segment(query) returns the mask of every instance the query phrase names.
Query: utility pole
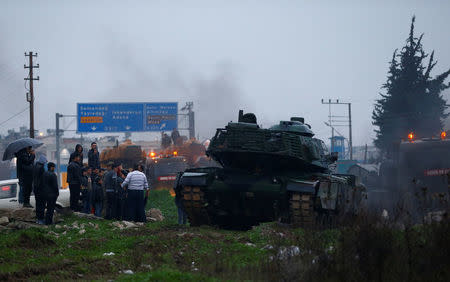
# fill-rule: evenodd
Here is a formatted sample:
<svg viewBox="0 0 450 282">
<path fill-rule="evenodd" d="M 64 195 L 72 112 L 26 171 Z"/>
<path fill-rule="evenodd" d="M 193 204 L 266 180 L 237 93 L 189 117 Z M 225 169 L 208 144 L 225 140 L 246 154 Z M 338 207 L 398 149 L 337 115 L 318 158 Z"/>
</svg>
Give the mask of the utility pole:
<svg viewBox="0 0 450 282">
<path fill-rule="evenodd" d="M 62 185 L 61 179 L 60 162 L 60 137 L 59 118 L 63 116 L 62 115 L 58 113 L 56 113 L 56 131 L 55 135 L 56 139 L 56 152 L 55 154 L 57 165 L 56 165 L 58 185 L 60 188 Z"/>
<path fill-rule="evenodd" d="M 328 101 L 324 101 L 324 99 L 321 100 L 322 104 L 326 104 L 329 105 L 329 125 L 332 129 L 332 135 L 334 135 L 332 122 L 343 122 L 343 120 L 334 120 L 331 118 L 348 118 L 348 124 L 346 125 L 339 124 L 333 126 L 348 126 L 349 128 L 349 140 L 348 138 L 349 144 L 349 152 L 350 160 L 354 159 L 353 158 L 352 137 L 352 128 L 351 107 L 351 103 L 341 102 L 340 103 L 339 99 L 334 100 L 328 99 Z M 332 104 L 341 105 L 348 105 L 348 117 L 342 116 L 332 116 L 331 113 L 331 106 Z"/>
<path fill-rule="evenodd" d="M 182 115 L 187 115 L 188 119 L 188 123 L 189 139 L 194 139 L 195 137 L 195 114 L 193 110 L 192 112 L 193 106 L 193 102 L 187 102 L 185 106 L 180 110 L 183 111 L 188 111 L 188 113 Z"/>
<path fill-rule="evenodd" d="M 367 156 L 368 148 L 367 144 L 365 144 L 364 159 L 364 163 L 367 164 Z"/>
<path fill-rule="evenodd" d="M 56 166 L 57 176 L 59 187 L 62 187 L 61 175 L 61 171 L 60 164 L 61 166 L 60 153 L 60 141 L 61 137 L 66 130 L 62 129 L 60 129 L 60 118 L 66 117 L 77 118 L 77 115 L 65 115 L 58 113 L 55 114 L 56 122 L 56 130 L 55 134 L 56 140 L 56 150 L 55 154 L 56 162 Z"/>
<path fill-rule="evenodd" d="M 25 69 L 29 68 L 29 74 L 27 78 L 24 78 L 24 80 L 28 80 L 30 81 L 29 86 L 30 84 L 29 94 L 28 92 L 26 96 L 27 102 L 31 103 L 30 104 L 29 108 L 30 110 L 30 138 L 34 138 L 34 132 L 35 134 L 34 125 L 34 100 L 33 81 L 35 80 L 39 80 L 39 76 L 36 78 L 33 77 L 33 69 L 35 68 L 39 68 L 39 64 L 38 63 L 35 67 L 33 64 L 33 57 L 37 57 L 38 55 L 37 53 L 33 54 L 33 52 L 28 52 L 30 53 L 24 53 L 25 57 L 29 57 L 29 64 L 28 66 L 24 65 Z"/>
<path fill-rule="evenodd" d="M 352 137 L 352 125 L 351 108 L 351 103 L 347 103 L 348 107 L 348 115 L 349 133 L 349 138 L 350 160 L 354 159 L 353 158 L 353 154 Z"/>
</svg>

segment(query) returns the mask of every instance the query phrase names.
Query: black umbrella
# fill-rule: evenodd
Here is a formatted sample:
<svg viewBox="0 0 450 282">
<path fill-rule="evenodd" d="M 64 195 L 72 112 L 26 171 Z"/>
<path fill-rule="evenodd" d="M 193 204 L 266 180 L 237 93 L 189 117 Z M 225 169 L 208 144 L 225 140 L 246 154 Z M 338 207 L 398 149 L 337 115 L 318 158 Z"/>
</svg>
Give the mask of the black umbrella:
<svg viewBox="0 0 450 282">
<path fill-rule="evenodd" d="M 3 155 L 3 161 L 10 160 L 14 157 L 17 152 L 25 148 L 29 147 L 36 148 L 42 145 L 43 145 L 43 143 L 35 139 L 31 138 L 23 138 L 15 141 L 9 144 L 6 149 Z"/>
</svg>

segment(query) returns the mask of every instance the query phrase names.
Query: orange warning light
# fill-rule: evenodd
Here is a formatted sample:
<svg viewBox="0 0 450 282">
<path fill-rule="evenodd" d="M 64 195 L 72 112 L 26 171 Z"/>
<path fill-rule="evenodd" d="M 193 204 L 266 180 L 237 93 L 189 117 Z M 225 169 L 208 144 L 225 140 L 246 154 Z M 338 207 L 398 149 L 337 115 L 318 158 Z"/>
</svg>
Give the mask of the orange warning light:
<svg viewBox="0 0 450 282">
<path fill-rule="evenodd" d="M 177 150 L 176 152 L 175 150 L 173 153 L 174 156 L 177 156 L 178 154 Z"/>
<path fill-rule="evenodd" d="M 414 136 L 415 137 L 413 132 L 411 132 L 408 134 L 408 138 L 410 141 L 414 140 Z"/>
<path fill-rule="evenodd" d="M 156 156 L 155 152 L 151 152 L 150 155 L 150 157 L 154 158 Z"/>
<path fill-rule="evenodd" d="M 442 131 L 440 135 L 440 136 L 442 140 L 446 139 L 446 132 L 444 131 Z"/>
</svg>

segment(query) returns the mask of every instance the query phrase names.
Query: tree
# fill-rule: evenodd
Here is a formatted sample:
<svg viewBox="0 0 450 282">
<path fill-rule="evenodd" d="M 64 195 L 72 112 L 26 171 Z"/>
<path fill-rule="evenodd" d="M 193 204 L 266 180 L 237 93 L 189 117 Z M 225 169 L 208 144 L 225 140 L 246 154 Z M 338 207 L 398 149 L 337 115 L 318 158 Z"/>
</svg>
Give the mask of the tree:
<svg viewBox="0 0 450 282">
<path fill-rule="evenodd" d="M 418 137 L 427 137 L 436 136 L 443 128 L 443 121 L 450 114 L 445 112 L 449 106 L 443 98 L 441 92 L 450 87 L 450 83 L 446 84 L 445 81 L 450 74 L 449 70 L 433 78 L 429 75 L 437 63 L 434 58 L 434 50 L 430 55 L 425 53 L 422 46 L 423 33 L 419 38 L 414 37 L 414 30 L 415 16 L 411 23 L 410 32 L 405 45 L 400 52 L 396 49 L 393 54 L 390 64 L 386 83 L 382 87 L 385 93 L 380 93 L 381 98 L 376 101 L 372 115 L 373 123 L 379 129 L 375 129 L 376 135 L 375 144 L 383 153 L 389 153 L 393 145 L 406 137 L 410 131 Z M 424 66 L 424 60 L 429 57 L 428 62 Z"/>
</svg>

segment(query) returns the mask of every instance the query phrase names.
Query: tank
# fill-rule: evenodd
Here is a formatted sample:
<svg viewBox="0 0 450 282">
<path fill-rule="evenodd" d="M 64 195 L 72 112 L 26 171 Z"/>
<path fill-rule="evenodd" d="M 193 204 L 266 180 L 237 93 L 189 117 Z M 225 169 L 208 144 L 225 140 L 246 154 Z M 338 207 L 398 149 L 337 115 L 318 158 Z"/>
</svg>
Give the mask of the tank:
<svg viewBox="0 0 450 282">
<path fill-rule="evenodd" d="M 112 148 L 108 148 L 101 151 L 100 157 L 100 161 L 102 166 L 106 167 L 107 163 L 110 162 L 121 163 L 124 169 L 128 169 L 133 167 L 135 163 L 139 162 L 141 163 L 145 163 L 146 157 L 146 153 L 140 148 L 142 146 L 136 145 L 129 140 L 125 140 L 123 143 Z"/>
<path fill-rule="evenodd" d="M 191 225 L 216 225 L 226 227 L 246 227 L 263 222 L 278 221 L 308 228 L 319 223 L 331 223 L 341 215 L 353 214 L 357 212 L 364 197 L 363 187 L 356 187 L 354 176 L 333 174 L 330 169 L 337 159 L 337 155 L 329 153 L 323 141 L 315 138 L 310 126 L 301 117 L 295 117 L 266 129 L 261 128 L 257 123 L 256 116 L 250 113 L 244 115 L 240 110 L 237 123 L 230 122 L 225 128 L 218 128 L 209 145 L 207 155 L 222 166 L 190 169 L 178 174 L 174 188 L 186 212 Z"/>
</svg>

